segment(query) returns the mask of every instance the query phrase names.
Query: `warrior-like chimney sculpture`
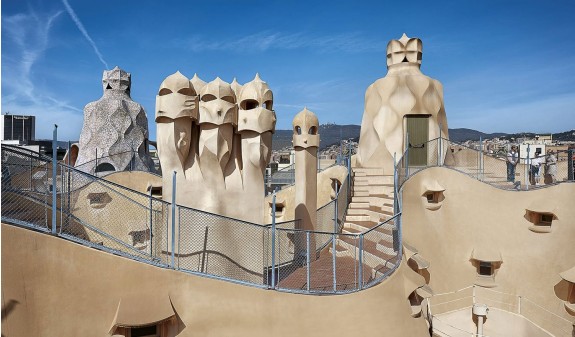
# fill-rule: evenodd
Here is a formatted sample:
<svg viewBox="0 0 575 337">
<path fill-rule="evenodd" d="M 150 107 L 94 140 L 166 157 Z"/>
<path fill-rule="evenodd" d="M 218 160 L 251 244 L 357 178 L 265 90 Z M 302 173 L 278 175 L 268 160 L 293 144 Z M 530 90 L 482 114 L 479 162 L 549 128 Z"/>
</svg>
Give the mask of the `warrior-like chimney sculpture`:
<svg viewBox="0 0 575 337">
<path fill-rule="evenodd" d="M 102 80 L 103 86 L 103 97 L 97 101 L 87 104 L 84 110 L 84 122 L 79 142 L 79 150 L 75 165 L 83 171 L 93 174 L 98 172 L 134 170 L 155 172 L 153 161 L 149 155 L 148 142 L 148 124 L 146 113 L 141 105 L 133 101 L 130 96 L 131 74 L 115 66 L 111 71 L 104 71 Z"/>
<path fill-rule="evenodd" d="M 305 108 L 295 116 L 293 122 L 293 144 L 295 152 L 295 219 L 301 219 L 301 229 L 308 230 L 315 230 L 316 226 L 317 202 L 317 152 L 320 141 L 320 137 L 318 133 L 319 127 L 319 123 L 318 119 L 314 113 Z"/>
<path fill-rule="evenodd" d="M 393 174 L 394 153 L 399 160 L 406 148 L 410 147 L 409 161 L 412 166 L 427 165 L 427 154 L 433 152 L 423 143 L 440 136 L 440 127 L 442 138 L 448 138 L 448 126 L 443 101 L 443 89 L 440 82 L 422 74 L 420 70 L 422 55 L 422 41 L 418 38 L 409 38 L 405 34 L 398 40 L 391 40 L 387 47 L 387 60 L 388 74 L 375 82 L 367 89 L 365 96 L 365 108 L 362 121 L 356 166 L 363 167 L 383 167 L 385 174 Z"/>
</svg>

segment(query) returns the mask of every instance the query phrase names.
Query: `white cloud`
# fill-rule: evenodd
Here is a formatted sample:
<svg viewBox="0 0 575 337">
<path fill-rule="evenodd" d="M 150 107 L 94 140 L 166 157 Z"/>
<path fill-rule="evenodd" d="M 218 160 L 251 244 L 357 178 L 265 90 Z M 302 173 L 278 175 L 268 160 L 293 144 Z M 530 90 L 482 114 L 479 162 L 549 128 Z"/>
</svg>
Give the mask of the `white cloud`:
<svg viewBox="0 0 575 337">
<path fill-rule="evenodd" d="M 59 18 L 63 11 L 52 14 L 39 14 L 31 11 L 25 14 L 20 14 L 2 17 L 3 32 L 8 39 L 9 51 L 4 51 L 2 56 L 3 64 L 2 84 L 3 88 L 2 97 L 2 112 L 9 112 L 13 114 L 33 115 L 37 116 L 36 125 L 36 139 L 52 138 L 53 124 L 65 124 L 66 128 L 60 128 L 59 139 L 78 139 L 83 117 L 81 110 L 68 104 L 68 102 L 57 97 L 53 97 L 51 93 L 44 91 L 36 86 L 33 76 L 33 66 L 42 58 L 50 43 L 49 34 L 54 22 Z"/>
<path fill-rule="evenodd" d="M 352 53 L 363 52 L 380 52 L 386 50 L 386 44 L 379 39 L 370 39 L 363 36 L 359 33 L 348 33 L 333 35 L 311 35 L 299 32 L 289 34 L 277 32 L 265 31 L 231 39 L 223 40 L 215 42 L 211 42 L 200 36 L 194 36 L 188 39 L 180 40 L 174 40 L 172 44 L 177 47 L 183 47 L 195 52 L 214 51 L 226 51 L 246 53 L 253 52 L 260 52 L 270 50 L 291 50 L 309 48 L 322 52 L 327 51 L 340 51 Z"/>
<path fill-rule="evenodd" d="M 92 47 L 100 61 L 105 67 L 105 69 L 109 69 L 107 62 L 104 59 L 97 46 L 90 36 L 86 30 L 84 26 L 78 17 L 75 12 L 69 4 L 67 0 L 62 0 L 62 2 L 65 6 L 66 10 L 82 34 Z"/>
</svg>

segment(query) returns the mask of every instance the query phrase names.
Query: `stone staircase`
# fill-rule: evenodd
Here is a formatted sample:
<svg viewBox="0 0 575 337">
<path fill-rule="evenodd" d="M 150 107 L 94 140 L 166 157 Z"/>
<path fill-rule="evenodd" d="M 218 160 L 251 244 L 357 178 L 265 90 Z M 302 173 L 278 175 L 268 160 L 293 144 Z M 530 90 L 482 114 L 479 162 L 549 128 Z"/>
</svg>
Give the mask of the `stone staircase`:
<svg viewBox="0 0 575 337">
<path fill-rule="evenodd" d="M 354 168 L 353 195 L 348 209 L 343 228 L 341 233 L 356 234 L 364 232 L 393 217 L 394 201 L 394 192 L 393 175 L 383 175 L 383 169 L 369 168 Z M 395 225 L 391 222 L 372 231 L 365 235 L 363 244 L 364 252 L 363 258 L 364 268 L 370 270 L 372 279 L 378 277 L 393 268 L 393 259 L 398 255 L 393 249 L 393 232 Z M 340 236 L 336 248 L 338 256 L 358 256 L 358 244 L 354 237 Z"/>
</svg>

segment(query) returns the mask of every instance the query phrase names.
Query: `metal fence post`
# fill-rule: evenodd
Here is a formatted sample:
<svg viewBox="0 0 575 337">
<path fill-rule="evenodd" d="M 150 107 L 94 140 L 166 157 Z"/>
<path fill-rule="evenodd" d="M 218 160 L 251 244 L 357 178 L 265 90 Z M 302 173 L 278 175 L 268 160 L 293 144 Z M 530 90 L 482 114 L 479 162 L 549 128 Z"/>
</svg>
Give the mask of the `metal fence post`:
<svg viewBox="0 0 575 337">
<path fill-rule="evenodd" d="M 275 279 L 275 261 L 276 229 L 276 192 L 274 191 L 272 198 L 272 240 L 271 244 L 272 252 L 272 271 L 271 276 L 272 280 L 271 281 L 272 289 L 275 289 L 276 284 Z"/>
<path fill-rule="evenodd" d="M 568 171 L 567 180 L 575 180 L 575 172 L 574 161 L 575 149 L 572 148 L 567 151 L 568 156 L 567 160 L 568 168 L 567 173 Z"/>
<path fill-rule="evenodd" d="M 526 190 L 529 190 L 529 186 L 530 166 L 530 146 L 528 143 L 527 148 L 527 155 L 525 159 L 525 179 L 524 177 L 525 182 L 525 186 Z"/>
<path fill-rule="evenodd" d="M 438 142 L 439 140 L 438 149 L 437 166 L 441 166 L 442 164 L 441 158 L 442 152 L 442 135 L 441 124 L 439 124 L 439 135 Z"/>
<path fill-rule="evenodd" d="M 310 248 L 310 232 L 306 230 L 306 253 L 307 251 L 306 258 L 306 289 L 309 294 L 310 291 L 310 253 L 311 255 Z"/>
<path fill-rule="evenodd" d="M 364 234 L 360 234 L 359 239 L 359 263 L 358 270 L 359 276 L 358 274 L 359 284 L 360 291 L 363 287 L 363 246 Z"/>
<path fill-rule="evenodd" d="M 32 165 L 33 167 L 32 160 L 33 160 L 32 157 L 29 157 L 29 190 L 32 191 L 33 187 L 32 182 L 33 178 L 32 171 Z"/>
<path fill-rule="evenodd" d="M 52 145 L 52 187 L 52 234 L 56 234 L 56 222 L 57 200 L 57 131 L 58 125 L 54 124 L 54 127 Z"/>
<path fill-rule="evenodd" d="M 348 186 L 346 198 L 346 204 L 348 205 L 350 202 L 349 198 L 351 194 L 351 179 L 352 175 L 351 160 L 351 148 L 352 150 L 351 143 L 350 142 L 349 152 L 349 156 L 347 161 L 348 175 Z"/>
<path fill-rule="evenodd" d="M 339 193 L 341 189 L 337 187 L 339 187 L 336 180 L 335 185 L 336 198 L 334 201 L 334 230 L 332 236 L 332 247 L 333 255 L 332 253 L 333 259 L 332 258 L 333 277 L 333 291 L 336 292 L 336 255 L 337 251 L 336 246 L 336 234 L 338 231 L 338 207 Z"/>
<path fill-rule="evenodd" d="M 405 179 L 406 181 L 409 175 L 409 133 L 407 133 L 406 136 L 406 141 L 405 160 Z"/>
<path fill-rule="evenodd" d="M 95 156 L 96 154 L 95 160 L 95 164 L 93 173 L 95 174 L 96 172 L 96 170 L 98 166 L 98 149 L 96 146 L 95 151 Z"/>
<path fill-rule="evenodd" d="M 334 201 L 334 233 L 337 233 L 338 231 L 338 209 L 339 193 L 341 190 L 337 183 L 337 180 L 334 181 L 335 185 L 335 193 L 336 195 Z"/>
<path fill-rule="evenodd" d="M 397 214 L 397 209 L 398 205 L 397 200 L 397 180 L 398 176 L 397 167 L 396 154 L 394 151 L 394 179 L 394 214 Z"/>
<path fill-rule="evenodd" d="M 337 290 L 336 281 L 336 253 L 337 255 L 336 246 L 336 235 L 334 232 L 332 235 L 333 248 L 332 259 L 333 280 L 333 288 L 334 294 Z"/>
<path fill-rule="evenodd" d="M 150 223 L 149 227 L 150 233 L 149 232 L 150 250 L 150 255 L 152 259 L 154 258 L 153 251 L 153 210 L 152 191 L 152 186 L 150 186 L 149 197 L 149 204 L 150 214 L 149 219 Z"/>
<path fill-rule="evenodd" d="M 176 217 L 176 206 L 177 208 L 176 201 L 176 171 L 173 171 L 172 188 L 172 227 L 171 258 L 171 264 L 173 269 L 175 269 L 175 239 Z"/>
</svg>

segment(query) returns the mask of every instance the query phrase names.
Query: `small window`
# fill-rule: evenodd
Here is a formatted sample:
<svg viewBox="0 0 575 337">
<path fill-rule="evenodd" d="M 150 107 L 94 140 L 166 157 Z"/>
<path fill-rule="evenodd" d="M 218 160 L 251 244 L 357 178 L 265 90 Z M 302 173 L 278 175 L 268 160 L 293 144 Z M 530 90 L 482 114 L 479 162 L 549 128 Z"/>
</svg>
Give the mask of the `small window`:
<svg viewBox="0 0 575 337">
<path fill-rule="evenodd" d="M 278 204 L 276 204 L 276 216 L 283 216 L 284 209 L 284 205 Z"/>
<path fill-rule="evenodd" d="M 151 230 L 147 229 L 145 230 L 137 231 L 133 231 L 129 232 L 129 235 L 132 236 L 132 245 L 134 246 L 138 246 L 144 244 L 148 241 L 150 241 L 150 231 Z"/>
<path fill-rule="evenodd" d="M 568 294 L 567 298 L 567 302 L 571 304 L 575 304 L 575 283 L 570 283 L 569 293 Z"/>
<path fill-rule="evenodd" d="M 301 135 L 301 128 L 300 126 L 296 126 L 294 129 L 294 130 L 297 135 Z"/>
<path fill-rule="evenodd" d="M 484 276 L 492 276 L 493 274 L 493 266 L 491 262 L 488 262 L 480 261 L 479 266 L 479 275 Z"/>
<path fill-rule="evenodd" d="M 540 223 L 543 224 L 548 224 L 550 226 L 552 222 L 553 218 L 553 215 L 549 214 L 541 214 Z"/>
<path fill-rule="evenodd" d="M 163 193 L 163 191 L 162 186 L 150 186 L 149 189 L 151 195 L 156 198 L 161 198 Z"/>
<path fill-rule="evenodd" d="M 132 337 L 156 337 L 157 335 L 157 326 L 155 325 L 153 326 L 141 327 L 135 328 L 131 328 L 130 335 Z"/>
<path fill-rule="evenodd" d="M 107 192 L 101 192 L 99 193 L 89 193 L 87 197 L 89 204 L 92 208 L 102 208 L 107 204 L 113 200 Z"/>
<path fill-rule="evenodd" d="M 429 210 L 433 211 L 437 210 L 442 206 L 442 202 L 443 202 L 445 198 L 444 193 L 442 189 L 439 189 L 439 185 L 437 189 L 428 189 L 422 194 L 424 206 Z"/>
<path fill-rule="evenodd" d="M 312 135 L 316 135 L 317 133 L 317 127 L 315 126 L 311 126 L 308 132 L 308 134 Z"/>
<path fill-rule="evenodd" d="M 412 310 L 412 314 L 411 312 L 412 317 L 416 318 L 421 316 L 422 308 L 421 306 L 423 299 L 422 297 L 418 295 L 416 291 L 414 291 L 409 295 L 408 300 Z"/>
<path fill-rule="evenodd" d="M 556 218 L 555 214 L 548 212 L 542 213 L 544 212 L 528 211 L 527 212 L 527 216 L 529 220 L 533 225 L 528 228 L 532 231 L 539 233 L 547 233 L 551 232 L 552 228 L 552 223 Z"/>
</svg>

